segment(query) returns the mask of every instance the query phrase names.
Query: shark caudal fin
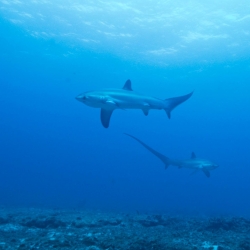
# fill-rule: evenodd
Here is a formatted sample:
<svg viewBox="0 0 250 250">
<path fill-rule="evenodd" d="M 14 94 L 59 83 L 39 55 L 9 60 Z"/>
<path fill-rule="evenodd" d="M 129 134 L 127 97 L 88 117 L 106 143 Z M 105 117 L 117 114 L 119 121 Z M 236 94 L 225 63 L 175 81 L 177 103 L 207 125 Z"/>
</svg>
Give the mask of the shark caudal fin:
<svg viewBox="0 0 250 250">
<path fill-rule="evenodd" d="M 166 112 L 169 119 L 171 118 L 171 112 L 174 108 L 187 100 L 192 96 L 193 92 L 192 92 L 188 94 L 183 96 L 177 97 L 166 99 L 165 100 L 166 104 L 166 108 L 164 108 L 165 112 Z"/>
<path fill-rule="evenodd" d="M 110 127 L 109 126 L 110 119 L 112 114 L 114 110 L 115 109 L 101 109 L 101 113 L 100 114 L 102 125 L 106 128 Z"/>
<path fill-rule="evenodd" d="M 171 165 L 170 159 L 162 154 L 158 152 L 152 148 L 150 147 L 146 144 L 140 140 L 133 136 L 129 134 L 125 133 L 124 134 L 132 138 L 137 141 L 153 154 L 161 160 L 165 165 L 165 169 L 170 165 Z"/>
</svg>

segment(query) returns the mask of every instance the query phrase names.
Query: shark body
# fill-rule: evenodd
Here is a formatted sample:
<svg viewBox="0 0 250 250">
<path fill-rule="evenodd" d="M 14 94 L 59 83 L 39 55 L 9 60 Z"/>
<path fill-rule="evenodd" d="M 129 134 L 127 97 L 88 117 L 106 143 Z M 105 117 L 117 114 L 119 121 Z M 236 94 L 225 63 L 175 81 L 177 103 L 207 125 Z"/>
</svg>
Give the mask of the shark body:
<svg viewBox="0 0 250 250">
<path fill-rule="evenodd" d="M 77 100 L 87 105 L 88 106 L 101 109 L 101 120 L 102 124 L 105 128 L 109 128 L 110 119 L 112 114 L 115 109 L 141 109 L 146 116 L 148 115 L 150 109 L 157 109 L 159 110 L 164 109 L 170 119 L 171 115 L 171 111 L 177 106 L 183 102 L 190 98 L 193 92 L 183 96 L 171 98 L 163 100 L 149 96 L 142 95 L 137 93 L 133 91 L 131 85 L 131 81 L 128 79 L 122 89 L 118 89 L 112 88 L 86 92 L 81 94 L 76 97 Z"/>
<path fill-rule="evenodd" d="M 131 135 L 125 133 L 125 135 L 129 136 L 137 141 L 153 154 L 161 160 L 165 165 L 165 170 L 170 165 L 176 166 L 179 168 L 187 168 L 192 169 L 194 170 L 193 174 L 194 173 L 201 170 L 207 177 L 210 177 L 210 170 L 217 169 L 218 165 L 208 160 L 204 159 L 196 158 L 196 156 L 194 152 L 192 152 L 191 157 L 190 159 L 182 160 L 175 160 L 171 159 L 155 150 L 137 138 Z"/>
</svg>

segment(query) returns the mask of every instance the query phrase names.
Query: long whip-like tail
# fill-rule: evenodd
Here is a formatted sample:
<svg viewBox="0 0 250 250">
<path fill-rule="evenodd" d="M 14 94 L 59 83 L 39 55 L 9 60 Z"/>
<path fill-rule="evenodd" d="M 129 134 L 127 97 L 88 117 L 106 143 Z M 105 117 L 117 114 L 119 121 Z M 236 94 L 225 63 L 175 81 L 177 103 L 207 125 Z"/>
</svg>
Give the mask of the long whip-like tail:
<svg viewBox="0 0 250 250">
<path fill-rule="evenodd" d="M 165 164 L 165 168 L 167 168 L 170 164 L 170 159 L 162 154 L 158 152 L 140 140 L 133 136 L 129 134 L 125 133 L 124 134 L 132 138 L 137 141 L 153 154 L 157 157 Z"/>
</svg>

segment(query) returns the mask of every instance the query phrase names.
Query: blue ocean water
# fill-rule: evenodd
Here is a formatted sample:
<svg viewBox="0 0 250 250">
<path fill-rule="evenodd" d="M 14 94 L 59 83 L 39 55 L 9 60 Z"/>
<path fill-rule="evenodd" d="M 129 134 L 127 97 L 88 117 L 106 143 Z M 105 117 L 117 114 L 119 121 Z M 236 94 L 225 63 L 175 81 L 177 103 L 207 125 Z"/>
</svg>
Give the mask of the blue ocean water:
<svg viewBox="0 0 250 250">
<path fill-rule="evenodd" d="M 0 205 L 10 206 L 66 207 L 121 211 L 158 211 L 187 214 L 229 214 L 249 216 L 250 206 L 250 161 L 249 156 L 250 124 L 249 71 L 250 67 L 249 32 L 247 28 L 249 3 L 244 1 L 235 8 L 234 4 L 211 3 L 201 4 L 194 0 L 183 7 L 180 0 L 174 3 L 130 2 L 102 2 L 56 1 L 52 4 L 46 1 L 15 1 L 9 2 L 2 0 L 0 4 L 0 94 L 1 100 L 0 117 Z M 194 90 L 193 96 L 174 110 L 169 121 L 164 111 L 151 110 L 146 118 L 140 110 L 115 110 L 108 129 L 103 128 L 100 121 L 100 111 L 77 102 L 74 97 L 85 91 L 111 87 L 121 89 L 127 79 L 131 79 L 134 91 L 163 99 L 186 94 Z M 190 176 L 191 170 L 170 167 L 166 170 L 161 162 L 136 142 L 125 136 L 123 132 L 130 133 L 170 158 L 183 159 L 190 158 L 192 150 L 200 157 L 209 159 L 219 164 L 219 168 L 211 172 L 209 179 L 201 172 Z"/>
</svg>

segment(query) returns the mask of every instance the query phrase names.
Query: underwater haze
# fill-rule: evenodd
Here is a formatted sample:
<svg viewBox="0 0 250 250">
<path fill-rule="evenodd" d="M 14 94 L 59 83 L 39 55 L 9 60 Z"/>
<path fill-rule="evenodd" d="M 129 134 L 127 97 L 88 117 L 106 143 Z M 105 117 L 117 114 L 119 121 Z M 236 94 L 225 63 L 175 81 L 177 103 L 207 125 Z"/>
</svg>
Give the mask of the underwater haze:
<svg viewBox="0 0 250 250">
<path fill-rule="evenodd" d="M 0 0 L 0 97 L 1 101 L 0 116 L 0 206 L 58 207 L 96 209 L 111 211 L 167 212 L 185 214 L 228 214 L 250 216 L 250 147 L 250 30 L 250 2 L 246 0 L 234 1 L 197 1 L 156 1 L 146 0 L 128 1 L 32 0 Z M 86 91 L 107 88 L 122 88 L 128 78 L 132 83 L 132 89 L 139 93 L 163 99 L 185 95 L 194 91 L 193 97 L 174 109 L 169 120 L 164 110 L 150 110 L 146 117 L 141 110 L 114 110 L 108 130 L 100 122 L 100 110 L 78 102 L 74 97 Z M 124 133 L 133 135 L 171 159 L 189 159 L 194 151 L 197 157 L 208 159 L 219 165 L 208 178 L 201 171 L 195 174 L 189 169 L 172 166 L 165 170 L 163 163 L 139 144 Z"/>
</svg>

